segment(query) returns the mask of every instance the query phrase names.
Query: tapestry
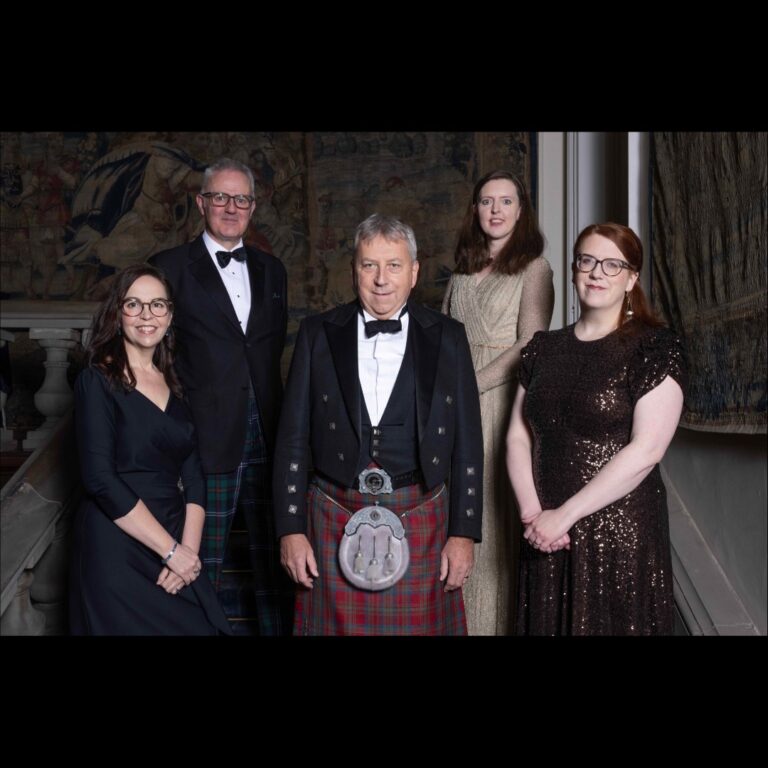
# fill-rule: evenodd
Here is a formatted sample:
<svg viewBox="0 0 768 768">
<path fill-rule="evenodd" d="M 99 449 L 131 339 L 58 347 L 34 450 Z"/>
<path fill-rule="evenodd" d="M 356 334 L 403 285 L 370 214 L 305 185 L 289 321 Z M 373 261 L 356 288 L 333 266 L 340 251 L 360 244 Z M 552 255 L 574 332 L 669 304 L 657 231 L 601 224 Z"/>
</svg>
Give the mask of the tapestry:
<svg viewBox="0 0 768 768">
<path fill-rule="evenodd" d="M 768 264 L 768 134 L 764 132 L 742 133 L 658 133 L 651 136 L 652 244 L 652 293 L 655 307 L 684 339 L 690 367 L 690 383 L 681 425 L 700 430 L 757 433 L 766 433 L 768 354 L 766 299 Z"/>
<path fill-rule="evenodd" d="M 2 133 L 2 171 L 0 187 L 0 295 L 1 299 L 101 300 L 117 270 L 197 237 L 203 226 L 195 201 L 205 167 L 222 155 L 248 164 L 255 176 L 256 209 L 244 242 L 276 255 L 286 265 L 289 281 L 289 330 L 283 368 L 286 373 L 300 319 L 352 299 L 351 264 L 355 226 L 376 211 L 396 216 L 415 228 L 421 270 L 414 297 L 438 309 L 451 271 L 457 234 L 476 179 L 496 168 L 514 171 L 525 180 L 535 201 L 536 133 L 382 132 L 69 132 Z M 22 343 L 16 342 L 11 351 L 17 371 Z M 32 413 L 22 421 L 33 423 Z M 16 395 L 8 408 L 16 408 Z"/>
</svg>

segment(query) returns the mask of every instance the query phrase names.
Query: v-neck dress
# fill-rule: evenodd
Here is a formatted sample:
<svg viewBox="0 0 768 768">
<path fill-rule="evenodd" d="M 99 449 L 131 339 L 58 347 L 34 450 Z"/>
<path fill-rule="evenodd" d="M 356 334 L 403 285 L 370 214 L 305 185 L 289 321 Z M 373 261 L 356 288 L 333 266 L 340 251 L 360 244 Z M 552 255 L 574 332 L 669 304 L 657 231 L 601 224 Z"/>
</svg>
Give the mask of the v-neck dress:
<svg viewBox="0 0 768 768">
<path fill-rule="evenodd" d="M 172 394 L 164 411 L 138 391 L 125 392 L 111 386 L 102 373 L 92 366 L 81 373 L 75 385 L 75 422 L 84 498 L 76 514 L 70 577 L 70 632 L 80 635 L 208 635 L 230 632 L 229 626 L 205 572 L 174 596 L 155 583 L 163 567 L 157 554 L 118 527 L 114 521 L 128 513 L 141 498 L 158 521 L 176 539 L 181 541 L 187 502 L 205 506 L 205 485 L 189 406 Z"/>
</svg>

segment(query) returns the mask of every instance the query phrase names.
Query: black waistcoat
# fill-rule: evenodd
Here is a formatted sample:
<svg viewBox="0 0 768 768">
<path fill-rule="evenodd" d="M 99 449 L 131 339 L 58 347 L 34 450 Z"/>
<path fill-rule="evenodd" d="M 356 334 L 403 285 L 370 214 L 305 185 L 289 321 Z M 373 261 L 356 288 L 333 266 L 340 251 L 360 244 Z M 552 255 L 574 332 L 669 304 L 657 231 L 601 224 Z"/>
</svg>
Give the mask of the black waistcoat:
<svg viewBox="0 0 768 768">
<path fill-rule="evenodd" d="M 401 366 L 393 390 L 377 428 L 372 426 L 362 390 L 360 391 L 361 411 L 361 448 L 357 469 L 358 473 L 374 462 L 386 470 L 392 477 L 419 469 L 418 444 L 415 397 L 415 376 L 411 341 L 409 337 Z"/>
</svg>

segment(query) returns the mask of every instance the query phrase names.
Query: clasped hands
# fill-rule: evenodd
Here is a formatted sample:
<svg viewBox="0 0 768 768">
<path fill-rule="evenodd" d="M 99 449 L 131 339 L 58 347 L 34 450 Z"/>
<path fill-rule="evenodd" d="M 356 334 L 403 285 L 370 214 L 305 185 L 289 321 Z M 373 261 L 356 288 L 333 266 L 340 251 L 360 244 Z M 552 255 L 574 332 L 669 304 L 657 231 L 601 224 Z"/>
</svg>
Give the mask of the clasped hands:
<svg viewBox="0 0 768 768">
<path fill-rule="evenodd" d="M 570 549 L 570 537 L 568 533 L 573 524 L 559 508 L 551 510 L 541 510 L 531 513 L 521 513 L 521 521 L 524 526 L 524 537 L 532 547 L 544 553 L 552 553 L 562 549 Z"/>
<path fill-rule="evenodd" d="M 201 572 L 202 565 L 198 554 L 188 546 L 179 543 L 171 557 L 161 571 L 157 580 L 156 584 L 171 594 L 178 594 L 183 587 L 189 585 L 198 578 Z"/>
</svg>

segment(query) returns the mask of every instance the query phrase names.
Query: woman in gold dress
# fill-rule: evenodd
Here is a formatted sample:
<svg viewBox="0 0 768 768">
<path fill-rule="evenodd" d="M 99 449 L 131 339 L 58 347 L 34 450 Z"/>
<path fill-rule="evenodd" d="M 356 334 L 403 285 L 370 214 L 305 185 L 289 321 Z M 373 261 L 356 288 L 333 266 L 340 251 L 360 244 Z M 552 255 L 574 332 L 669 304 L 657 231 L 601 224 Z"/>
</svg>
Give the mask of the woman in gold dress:
<svg viewBox="0 0 768 768">
<path fill-rule="evenodd" d="M 455 257 L 456 263 L 442 306 L 443 312 L 464 323 L 470 344 L 480 395 L 485 462 L 482 542 L 476 545 L 474 570 L 463 590 L 469 635 L 497 635 L 513 634 L 521 527 L 505 465 L 505 439 L 518 373 L 519 353 L 537 331 L 548 329 L 554 304 L 552 270 L 542 255 L 544 242 L 528 192 L 520 178 L 506 171 L 495 171 L 482 177 L 476 184 L 459 235 Z"/>
</svg>

